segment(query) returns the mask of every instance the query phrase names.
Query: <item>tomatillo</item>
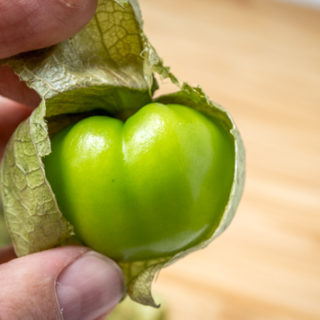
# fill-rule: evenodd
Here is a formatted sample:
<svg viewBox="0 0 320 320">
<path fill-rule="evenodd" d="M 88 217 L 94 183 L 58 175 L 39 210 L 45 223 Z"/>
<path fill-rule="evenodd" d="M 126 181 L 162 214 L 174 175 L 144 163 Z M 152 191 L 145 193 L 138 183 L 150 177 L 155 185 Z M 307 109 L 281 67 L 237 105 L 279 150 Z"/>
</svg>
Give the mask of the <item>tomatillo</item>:
<svg viewBox="0 0 320 320">
<path fill-rule="evenodd" d="M 182 105 L 153 103 L 143 107 L 124 122 L 116 118 L 105 116 L 94 116 L 86 118 L 59 132 L 52 140 L 52 153 L 44 159 L 46 174 L 57 199 L 59 207 L 66 218 L 73 224 L 77 236 L 88 246 L 118 261 L 133 261 L 151 259 L 171 255 L 195 245 L 210 237 L 220 221 L 229 197 L 234 175 L 234 144 L 228 131 L 198 111 Z"/>
</svg>

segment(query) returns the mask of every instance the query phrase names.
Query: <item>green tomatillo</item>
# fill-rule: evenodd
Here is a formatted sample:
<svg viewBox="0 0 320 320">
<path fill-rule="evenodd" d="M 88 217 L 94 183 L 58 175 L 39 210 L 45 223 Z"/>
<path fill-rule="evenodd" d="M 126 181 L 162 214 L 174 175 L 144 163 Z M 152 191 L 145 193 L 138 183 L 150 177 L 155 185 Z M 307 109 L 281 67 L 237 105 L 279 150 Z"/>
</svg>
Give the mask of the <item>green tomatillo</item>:
<svg viewBox="0 0 320 320">
<path fill-rule="evenodd" d="M 63 214 L 74 226 L 76 234 L 84 244 L 118 261 L 135 261 L 170 256 L 178 252 L 189 248 L 209 238 L 217 227 L 227 204 L 234 177 L 234 143 L 228 131 L 212 119 L 189 107 L 175 104 L 152 103 L 143 107 L 124 122 L 116 118 L 105 116 L 90 116 L 64 129 L 52 138 L 52 153 L 44 159 L 46 174 Z"/>
</svg>

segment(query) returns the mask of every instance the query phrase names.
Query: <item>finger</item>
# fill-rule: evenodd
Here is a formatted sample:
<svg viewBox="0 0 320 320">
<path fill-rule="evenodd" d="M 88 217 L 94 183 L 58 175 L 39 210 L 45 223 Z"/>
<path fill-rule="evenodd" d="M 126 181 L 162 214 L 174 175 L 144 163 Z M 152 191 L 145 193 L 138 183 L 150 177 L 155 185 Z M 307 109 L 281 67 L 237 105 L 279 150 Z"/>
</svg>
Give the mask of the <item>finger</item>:
<svg viewBox="0 0 320 320">
<path fill-rule="evenodd" d="M 81 29 L 88 22 L 95 12 L 97 0 L 30 0 L 26 1 L 16 0 L 0 0 L 0 58 L 11 56 L 21 52 L 46 47 L 66 39 Z"/>
<path fill-rule="evenodd" d="M 16 102 L 0 96 L 0 159 L 1 159 L 4 149 L 10 137 L 15 129 L 19 123 L 28 117 L 32 111 L 32 108 L 26 106 Z"/>
<path fill-rule="evenodd" d="M 0 248 L 0 264 L 7 262 L 15 258 L 16 258 L 16 256 L 12 247 L 11 245 L 10 247 Z"/>
<path fill-rule="evenodd" d="M 13 71 L 10 67 L 6 66 L 0 66 L 0 95 L 4 96 L 8 98 L 16 101 L 28 106 L 36 107 L 40 102 L 40 98 L 38 94 L 34 90 L 27 87 L 25 83 L 21 81 L 17 75 Z"/>
<path fill-rule="evenodd" d="M 0 266 L 0 311 L 1 319 L 8 319 L 12 320 L 27 319 L 40 320 L 45 318 L 49 320 L 60 319 L 94 320 L 107 313 L 119 302 L 123 294 L 123 276 L 118 266 L 111 260 L 101 255 L 81 247 L 62 247 L 15 259 Z"/>
</svg>

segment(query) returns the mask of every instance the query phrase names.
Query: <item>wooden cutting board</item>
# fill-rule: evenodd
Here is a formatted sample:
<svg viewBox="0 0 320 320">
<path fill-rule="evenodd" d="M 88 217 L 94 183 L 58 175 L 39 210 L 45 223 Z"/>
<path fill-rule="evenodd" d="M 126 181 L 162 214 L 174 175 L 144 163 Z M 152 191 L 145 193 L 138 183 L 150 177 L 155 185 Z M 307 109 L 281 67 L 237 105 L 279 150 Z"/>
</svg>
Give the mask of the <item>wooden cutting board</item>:
<svg viewBox="0 0 320 320">
<path fill-rule="evenodd" d="M 293 319 L 320 319 L 320 111 L 320 12 L 291 5 L 269 1 L 247 0 L 141 0 L 146 32 L 162 58 L 182 80 L 201 85 L 212 99 L 224 105 L 234 117 L 241 131 L 247 149 L 247 178 L 245 192 L 237 214 L 229 229 L 206 249 L 193 254 L 161 272 L 155 284 L 156 291 L 163 297 L 169 309 L 169 320 Z M 170 91 L 170 85 L 163 83 L 163 91 Z"/>
</svg>

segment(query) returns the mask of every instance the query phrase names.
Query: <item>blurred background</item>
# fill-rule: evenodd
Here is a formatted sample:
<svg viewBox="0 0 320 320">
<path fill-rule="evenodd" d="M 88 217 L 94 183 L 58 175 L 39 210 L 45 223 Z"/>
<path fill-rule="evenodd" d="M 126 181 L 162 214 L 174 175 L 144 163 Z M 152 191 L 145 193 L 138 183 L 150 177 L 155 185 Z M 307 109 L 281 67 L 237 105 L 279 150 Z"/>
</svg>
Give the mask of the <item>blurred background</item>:
<svg viewBox="0 0 320 320">
<path fill-rule="evenodd" d="M 304 1 L 238 0 L 140 0 L 147 35 L 164 61 L 181 80 L 200 85 L 211 98 L 223 105 L 233 116 L 242 134 L 247 152 L 247 176 L 245 192 L 236 216 L 228 230 L 204 250 L 194 253 L 161 272 L 154 285 L 155 291 L 167 312 L 167 319 L 172 320 L 263 320 L 312 320 L 320 319 L 320 128 L 320 1 Z M 5 244 L 8 240 L 0 215 L 0 244 Z M 161 85 L 163 91 L 172 90 L 167 82 Z"/>
<path fill-rule="evenodd" d="M 308 6 L 316 8 L 320 8 L 320 0 L 282 0 L 285 1 L 293 3 L 296 3 L 301 5 Z"/>
<path fill-rule="evenodd" d="M 170 320 L 247 320 L 251 319 L 294 320 L 320 319 L 320 74 L 320 1 L 294 1 L 248 0 L 140 0 L 147 35 L 164 61 L 181 80 L 200 85 L 211 98 L 224 106 L 233 116 L 242 134 L 247 152 L 247 177 L 245 191 L 237 213 L 229 228 L 207 248 L 191 255 L 162 271 L 153 287 L 166 303 Z"/>
</svg>

